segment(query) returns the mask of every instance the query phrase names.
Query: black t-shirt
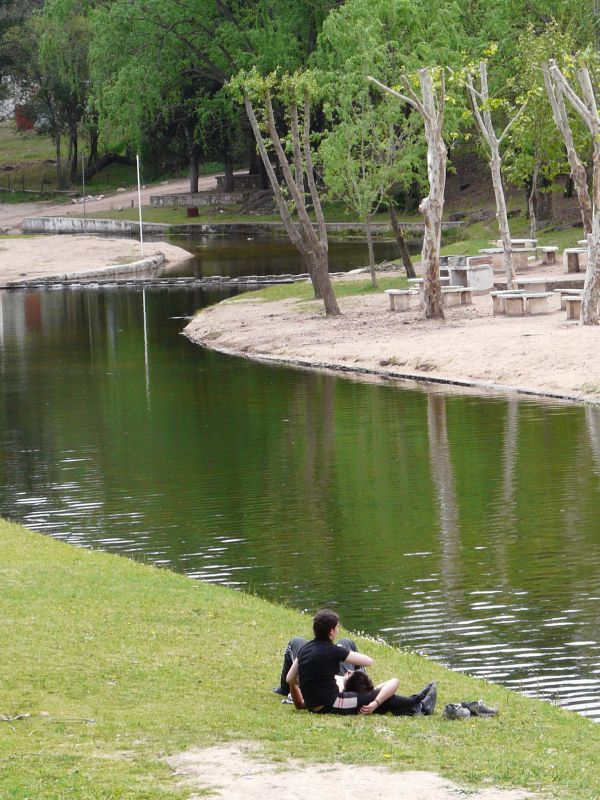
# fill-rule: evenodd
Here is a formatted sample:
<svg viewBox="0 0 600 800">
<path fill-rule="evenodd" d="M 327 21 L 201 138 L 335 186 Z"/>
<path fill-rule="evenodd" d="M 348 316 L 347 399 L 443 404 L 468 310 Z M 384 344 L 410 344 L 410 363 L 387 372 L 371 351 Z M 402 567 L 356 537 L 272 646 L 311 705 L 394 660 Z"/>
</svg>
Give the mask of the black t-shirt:
<svg viewBox="0 0 600 800">
<path fill-rule="evenodd" d="M 332 706 L 338 696 L 338 688 L 335 677 L 339 670 L 340 662 L 346 661 L 350 651 L 329 641 L 311 640 L 302 647 L 298 654 L 299 680 L 301 690 L 307 707 L 312 708 L 320 706 Z"/>
</svg>

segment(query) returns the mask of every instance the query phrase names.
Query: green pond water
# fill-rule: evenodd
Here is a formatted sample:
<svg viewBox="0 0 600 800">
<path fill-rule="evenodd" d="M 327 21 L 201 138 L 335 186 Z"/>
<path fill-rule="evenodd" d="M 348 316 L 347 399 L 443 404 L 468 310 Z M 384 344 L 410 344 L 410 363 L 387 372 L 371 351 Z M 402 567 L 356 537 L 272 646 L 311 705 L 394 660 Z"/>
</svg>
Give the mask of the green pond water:
<svg viewBox="0 0 600 800">
<path fill-rule="evenodd" d="M 459 394 L 391 383 L 367 383 L 327 374 L 266 366 L 205 351 L 180 336 L 187 314 L 224 296 L 196 291 L 124 288 L 0 292 L 0 514 L 76 545 L 107 550 L 173 568 L 190 576 L 244 589 L 311 611 L 325 604 L 339 609 L 347 626 L 423 652 L 448 665 L 554 701 L 593 718 L 600 718 L 600 410 L 581 406 Z"/>
</svg>

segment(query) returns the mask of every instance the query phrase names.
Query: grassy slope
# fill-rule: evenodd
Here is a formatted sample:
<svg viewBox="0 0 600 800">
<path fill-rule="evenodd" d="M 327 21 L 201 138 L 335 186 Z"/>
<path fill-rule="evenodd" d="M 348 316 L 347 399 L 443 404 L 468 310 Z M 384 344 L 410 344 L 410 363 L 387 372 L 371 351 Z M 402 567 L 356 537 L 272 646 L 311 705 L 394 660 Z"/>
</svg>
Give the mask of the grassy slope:
<svg viewBox="0 0 600 800">
<path fill-rule="evenodd" d="M 248 595 L 198 582 L 106 554 L 77 549 L 0 521 L 3 639 L 0 666 L 0 714 L 32 713 L 30 719 L 0 724 L 0 796 L 5 800 L 45 799 L 154 798 L 188 796 L 177 788 L 162 757 L 191 747 L 236 739 L 258 740 L 274 758 L 288 755 L 322 761 L 385 764 L 398 769 L 432 769 L 458 781 L 544 788 L 553 797 L 597 798 L 600 794 L 600 727 L 575 715 L 446 670 L 419 657 L 370 641 L 361 645 L 376 657 L 375 679 L 397 674 L 408 691 L 436 678 L 442 702 L 482 696 L 502 708 L 502 716 L 492 720 L 471 720 L 466 724 L 443 721 L 438 713 L 432 718 L 328 718 L 296 712 L 270 692 L 279 670 L 281 650 L 290 633 L 308 633 L 308 618 Z"/>
</svg>

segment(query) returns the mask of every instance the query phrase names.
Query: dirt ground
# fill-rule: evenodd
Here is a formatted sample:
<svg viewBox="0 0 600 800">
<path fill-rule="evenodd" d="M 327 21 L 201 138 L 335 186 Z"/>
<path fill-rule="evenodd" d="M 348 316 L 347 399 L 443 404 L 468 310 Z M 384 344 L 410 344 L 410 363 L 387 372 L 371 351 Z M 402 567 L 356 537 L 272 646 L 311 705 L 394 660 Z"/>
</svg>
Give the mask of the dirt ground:
<svg viewBox="0 0 600 800">
<path fill-rule="evenodd" d="M 291 301 L 264 302 L 249 295 L 206 309 L 187 326 L 185 332 L 193 341 L 222 351 L 245 356 L 274 358 L 307 366 L 373 370 L 385 376 L 461 381 L 483 389 L 506 391 L 522 390 L 600 402 L 600 328 L 580 325 L 568 320 L 557 295 L 549 300 L 550 314 L 522 317 L 493 316 L 490 294 L 474 296 L 472 305 L 445 309 L 445 320 L 426 320 L 418 307 L 403 313 L 390 311 L 387 296 L 380 294 L 340 299 L 341 318 L 324 318 L 321 303 Z M 528 267 L 531 277 L 560 277 L 563 269 L 560 265 L 550 269 Z"/>
<path fill-rule="evenodd" d="M 72 235 L 48 236 L 0 239 L 0 288 L 8 283 L 25 278 L 43 277 L 70 272 L 93 272 L 111 265 L 129 263 L 139 260 L 141 256 L 139 241 L 130 239 Z M 162 253 L 165 257 L 165 265 L 168 269 L 190 258 L 190 254 L 184 249 L 162 242 L 144 242 L 144 257 Z"/>
<path fill-rule="evenodd" d="M 309 765 L 289 760 L 283 763 L 273 763 L 260 758 L 260 751 L 253 743 L 230 744 L 186 752 L 167 760 L 176 779 L 189 790 L 197 789 L 203 795 L 210 786 L 212 796 L 226 800 L 290 800 L 304 800 L 308 798 L 327 798 L 331 800 L 362 800 L 366 798 L 404 800 L 455 800 L 466 793 L 460 787 L 431 772 L 416 771 L 406 772 L 393 772 L 383 767 L 377 767 L 341 764 Z M 476 792 L 467 791 L 470 800 L 523 800 L 534 796 L 522 790 L 502 790 L 487 788 Z"/>
</svg>

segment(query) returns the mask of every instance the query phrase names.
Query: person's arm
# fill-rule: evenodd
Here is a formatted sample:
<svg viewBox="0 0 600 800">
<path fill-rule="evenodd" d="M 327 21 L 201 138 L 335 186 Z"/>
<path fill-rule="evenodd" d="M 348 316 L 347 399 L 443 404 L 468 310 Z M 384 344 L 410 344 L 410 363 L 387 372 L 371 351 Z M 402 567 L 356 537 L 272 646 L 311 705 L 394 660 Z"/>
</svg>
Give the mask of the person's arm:
<svg viewBox="0 0 600 800">
<path fill-rule="evenodd" d="M 295 658 L 286 676 L 286 681 L 290 686 L 293 684 L 298 684 L 299 680 L 299 673 L 298 658 Z"/>
<path fill-rule="evenodd" d="M 290 693 L 295 706 L 298 709 L 304 709 L 306 706 L 299 685 L 299 678 L 298 659 L 295 658 L 290 669 L 287 674 L 286 680 L 290 688 Z"/>
<path fill-rule="evenodd" d="M 394 695 L 399 686 L 399 680 L 396 678 L 392 678 L 382 684 L 378 687 L 379 691 L 375 699 L 370 703 L 361 707 L 359 711 L 362 714 L 371 714 L 383 703 Z"/>
<path fill-rule="evenodd" d="M 366 655 L 358 652 L 353 651 L 349 651 L 347 658 L 345 659 L 346 663 L 350 663 L 356 666 L 363 667 L 368 667 L 372 666 L 374 662 L 373 659 Z"/>
</svg>

